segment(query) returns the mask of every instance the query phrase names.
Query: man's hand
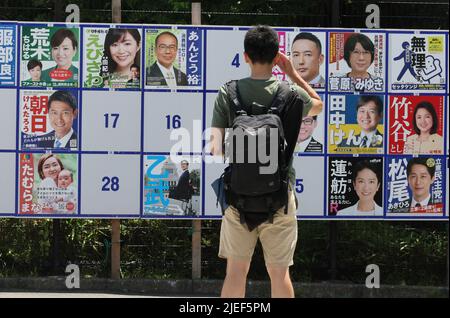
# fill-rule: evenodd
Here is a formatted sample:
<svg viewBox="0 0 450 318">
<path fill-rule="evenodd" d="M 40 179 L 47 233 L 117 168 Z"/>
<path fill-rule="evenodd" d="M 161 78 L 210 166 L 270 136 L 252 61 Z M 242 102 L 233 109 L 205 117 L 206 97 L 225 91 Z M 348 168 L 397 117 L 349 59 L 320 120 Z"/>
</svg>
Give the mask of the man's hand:
<svg viewBox="0 0 450 318">
<path fill-rule="evenodd" d="M 284 54 L 280 52 L 278 52 L 276 59 L 276 65 L 279 66 L 282 71 L 291 78 L 293 77 L 296 72 L 290 59 Z"/>
</svg>

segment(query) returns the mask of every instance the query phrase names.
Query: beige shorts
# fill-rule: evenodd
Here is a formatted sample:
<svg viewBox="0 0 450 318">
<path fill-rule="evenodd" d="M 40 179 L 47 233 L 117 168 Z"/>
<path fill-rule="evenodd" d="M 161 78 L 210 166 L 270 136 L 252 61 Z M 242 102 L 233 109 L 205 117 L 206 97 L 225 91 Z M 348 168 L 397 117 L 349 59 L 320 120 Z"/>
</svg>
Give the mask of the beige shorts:
<svg viewBox="0 0 450 318">
<path fill-rule="evenodd" d="M 288 212 L 286 215 L 284 207 L 278 210 L 274 216 L 273 223 L 266 221 L 250 232 L 246 224 L 241 224 L 239 213 L 234 207 L 228 206 L 222 219 L 220 238 L 219 258 L 229 258 L 247 261 L 251 261 L 258 238 L 260 239 L 263 249 L 265 261 L 266 265 L 285 266 L 289 266 L 293 265 L 293 257 L 295 250 L 297 239 L 297 222 L 296 215 L 295 196 L 294 192 L 289 190 Z"/>
</svg>

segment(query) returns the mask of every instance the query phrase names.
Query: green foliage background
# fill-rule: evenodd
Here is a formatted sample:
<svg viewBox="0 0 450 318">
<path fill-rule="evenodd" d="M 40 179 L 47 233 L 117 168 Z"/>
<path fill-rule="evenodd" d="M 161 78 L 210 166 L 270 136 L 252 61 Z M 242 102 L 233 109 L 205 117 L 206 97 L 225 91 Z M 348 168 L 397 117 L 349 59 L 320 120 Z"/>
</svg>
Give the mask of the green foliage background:
<svg viewBox="0 0 450 318">
<path fill-rule="evenodd" d="M 382 284 L 391 284 L 446 286 L 447 276 L 448 223 L 442 222 L 337 221 L 337 280 L 356 283 L 364 283 L 366 276 L 365 269 L 368 264 L 376 264 L 380 267 Z M 111 228 L 109 220 L 61 220 L 62 227 L 58 261 L 55 265 L 52 244 L 52 221 L 32 219 L 0 219 L 0 277 L 64 275 L 65 266 L 70 263 L 79 264 L 83 276 L 110 277 L 110 249 Z M 187 220 L 121 220 L 121 269 L 123 278 L 156 278 L 191 279 L 191 246 L 192 222 Z M 299 238 L 291 272 L 294 281 L 309 282 L 330 280 L 329 247 L 329 221 L 299 221 Z M 218 258 L 220 222 L 216 220 L 202 221 L 202 279 L 223 279 L 225 271 L 225 261 Z M 260 245 L 258 244 L 249 275 L 250 280 L 268 280 Z"/>
</svg>

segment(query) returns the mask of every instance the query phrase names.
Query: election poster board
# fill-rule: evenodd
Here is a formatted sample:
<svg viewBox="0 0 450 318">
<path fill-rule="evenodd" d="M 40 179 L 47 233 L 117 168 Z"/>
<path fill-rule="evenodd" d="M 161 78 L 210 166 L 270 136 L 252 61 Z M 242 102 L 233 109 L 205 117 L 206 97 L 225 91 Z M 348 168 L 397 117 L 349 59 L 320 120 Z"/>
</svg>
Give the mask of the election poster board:
<svg viewBox="0 0 450 318">
<path fill-rule="evenodd" d="M 382 92 L 385 90 L 386 50 L 386 33 L 377 31 L 366 32 L 329 32 L 328 77 L 329 91 L 334 92 L 372 92 L 370 93 Z"/>
<path fill-rule="evenodd" d="M 78 139 L 77 135 L 78 127 L 78 91 L 60 90 L 20 90 L 20 104 L 21 148 L 30 150 L 39 149 L 59 149 L 76 150 L 78 147 Z M 64 138 L 66 130 L 68 136 Z"/>
<path fill-rule="evenodd" d="M 328 170 L 328 176 L 330 180 L 328 184 L 328 215 L 340 217 L 370 217 L 383 218 L 383 158 L 374 156 L 366 157 L 337 157 L 333 156 L 329 157 Z"/>
<path fill-rule="evenodd" d="M 79 69 L 80 65 L 79 58 L 80 41 L 79 26 L 63 26 L 39 24 L 33 25 L 21 25 L 21 31 L 20 48 L 21 52 L 20 61 L 20 79 L 22 87 L 79 87 Z"/>
<path fill-rule="evenodd" d="M 250 76 L 250 69 L 245 60 L 243 41 L 249 26 L 200 26 L 178 25 L 36 23 L 0 21 L 0 96 L 2 112 L 0 119 L 0 217 L 204 219 L 220 219 L 226 206 L 218 180 L 229 163 L 210 153 L 211 125 L 218 93 L 226 82 Z M 276 27 L 280 52 L 286 54 L 301 77 L 317 91 L 324 104 L 322 114 L 303 117 L 292 162 L 292 188 L 298 200 L 297 219 L 428 220 L 448 220 L 448 169 L 449 161 L 448 30 L 383 30 Z M 276 65 L 271 72 L 276 79 L 293 83 Z"/>
<path fill-rule="evenodd" d="M 448 81 L 446 76 L 448 51 L 444 34 L 422 31 L 416 32 L 393 32 L 389 34 L 389 51 L 389 65 L 391 66 L 389 74 L 389 92 L 405 93 L 409 91 L 428 93 L 438 92 L 445 93 Z"/>
<path fill-rule="evenodd" d="M 0 28 L 0 85 L 3 86 L 9 85 L 14 86 L 16 82 L 16 75 L 17 41 L 17 25 L 12 23 L 1 23 Z"/>
<path fill-rule="evenodd" d="M 83 32 L 86 47 L 83 51 L 84 66 L 83 67 L 83 87 L 88 88 L 135 88 L 139 89 L 141 86 L 140 74 L 141 70 L 142 38 L 142 29 L 135 27 L 128 27 L 123 25 L 110 27 L 106 26 L 84 27 Z"/>
</svg>

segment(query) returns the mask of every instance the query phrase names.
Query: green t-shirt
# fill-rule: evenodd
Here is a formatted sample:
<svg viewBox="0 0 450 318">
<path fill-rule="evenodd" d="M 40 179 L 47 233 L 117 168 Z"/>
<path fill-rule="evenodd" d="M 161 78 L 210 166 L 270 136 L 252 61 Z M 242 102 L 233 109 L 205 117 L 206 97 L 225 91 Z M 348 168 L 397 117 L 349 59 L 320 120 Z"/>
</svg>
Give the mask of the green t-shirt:
<svg viewBox="0 0 450 318">
<path fill-rule="evenodd" d="M 263 80 L 258 80 L 250 78 L 246 78 L 239 80 L 237 84 L 239 89 L 239 93 L 242 103 L 247 106 L 251 105 L 251 112 L 256 115 L 266 113 L 267 110 L 276 94 L 278 87 L 278 80 L 272 76 L 271 78 Z M 230 102 L 226 92 L 226 87 L 224 84 L 220 89 L 215 102 L 211 127 L 222 128 L 227 128 L 231 127 L 234 116 L 232 117 Z M 303 117 L 307 116 L 312 107 L 312 100 L 306 91 L 297 85 L 291 85 L 291 87 L 295 89 L 304 103 L 303 112 Z M 295 171 L 292 165 L 292 159 L 289 164 L 289 168 L 288 173 L 290 182 L 294 185 L 295 179 Z"/>
</svg>

